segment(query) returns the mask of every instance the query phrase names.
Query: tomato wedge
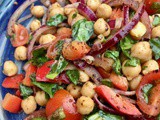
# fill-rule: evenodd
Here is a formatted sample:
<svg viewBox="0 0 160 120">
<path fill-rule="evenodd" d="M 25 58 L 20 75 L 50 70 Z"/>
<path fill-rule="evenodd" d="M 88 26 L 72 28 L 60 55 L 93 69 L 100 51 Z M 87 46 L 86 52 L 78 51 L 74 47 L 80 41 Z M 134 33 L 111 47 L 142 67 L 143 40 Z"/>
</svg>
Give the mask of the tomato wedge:
<svg viewBox="0 0 160 120">
<path fill-rule="evenodd" d="M 127 100 L 122 98 L 121 96 L 117 94 L 110 88 L 104 85 L 101 85 L 97 87 L 96 86 L 95 90 L 97 94 L 109 103 L 110 103 L 110 105 L 116 109 L 118 111 L 124 114 L 130 115 L 134 115 L 137 116 L 142 115 L 140 111 L 136 108 L 136 106 L 131 103 Z"/>
<path fill-rule="evenodd" d="M 158 62 L 160 68 L 160 59 L 156 62 Z"/>
<path fill-rule="evenodd" d="M 3 101 L 2 102 L 2 107 L 6 110 L 12 113 L 18 113 L 21 109 L 21 102 L 22 100 L 20 98 L 9 93 L 8 92 L 5 96 Z"/>
<path fill-rule="evenodd" d="M 29 41 L 29 35 L 28 31 L 25 27 L 20 24 L 17 25 L 16 23 L 13 27 L 14 27 L 13 31 L 14 29 L 14 34 L 16 35 L 14 35 L 12 40 L 11 41 L 11 42 L 14 48 L 15 47 L 16 47 L 24 45 L 28 43 Z"/>
<path fill-rule="evenodd" d="M 150 14 L 154 14 L 158 11 L 156 10 L 160 10 L 160 7 L 159 8 L 151 9 L 151 6 L 153 6 L 153 4 L 157 2 L 157 4 L 158 2 L 160 6 L 160 1 L 160 0 L 145 0 L 145 2 L 146 8 L 145 8 L 148 13 Z"/>
<path fill-rule="evenodd" d="M 103 78 L 109 78 L 110 77 L 110 73 L 109 73 L 102 68 L 100 67 L 96 67 L 97 70 Z"/>
<path fill-rule="evenodd" d="M 5 88 L 9 88 L 18 89 L 20 84 L 24 78 L 24 75 L 22 74 L 18 74 L 20 75 L 17 75 L 10 77 L 5 78 L 2 84 L 3 87 Z"/>
<path fill-rule="evenodd" d="M 150 73 L 145 75 L 145 77 L 144 75 L 136 91 L 137 100 L 137 104 L 142 111 L 146 114 L 148 115 L 155 116 L 159 114 L 160 112 L 160 103 L 159 105 L 160 101 L 160 94 L 159 96 L 160 85 L 155 86 L 152 90 L 150 94 L 149 101 L 148 105 L 145 101 L 145 99 L 144 99 L 142 90 L 144 86 L 148 84 L 152 84 L 160 79 L 160 71 L 154 71 Z"/>
<path fill-rule="evenodd" d="M 25 72 L 26 72 L 25 77 L 26 78 L 24 78 L 22 83 L 27 86 L 33 86 L 32 82 L 31 81 L 30 76 L 35 73 L 36 73 L 37 69 L 37 67 L 32 65 L 31 62 L 28 67 Z"/>
<path fill-rule="evenodd" d="M 112 83 L 115 87 L 125 91 L 129 90 L 128 89 L 128 82 L 126 78 L 121 76 L 116 75 L 115 73 L 111 73 L 110 78 L 110 79 Z"/>
<path fill-rule="evenodd" d="M 76 108 L 75 101 L 68 91 L 64 90 L 60 90 L 56 92 L 53 98 L 51 98 L 48 102 L 46 106 L 46 115 L 48 116 L 52 115 L 55 111 L 61 107 L 62 107 L 66 116 L 67 117 L 63 120 L 81 120 L 82 118 L 82 116 L 77 112 Z"/>
</svg>

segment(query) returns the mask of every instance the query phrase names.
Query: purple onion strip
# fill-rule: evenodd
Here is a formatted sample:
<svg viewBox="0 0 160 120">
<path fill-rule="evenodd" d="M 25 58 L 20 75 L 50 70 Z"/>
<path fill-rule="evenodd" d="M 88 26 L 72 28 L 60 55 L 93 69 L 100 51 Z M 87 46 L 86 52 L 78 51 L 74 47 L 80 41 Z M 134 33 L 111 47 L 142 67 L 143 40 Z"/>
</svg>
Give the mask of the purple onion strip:
<svg viewBox="0 0 160 120">
<path fill-rule="evenodd" d="M 124 25 L 128 24 L 129 20 L 129 6 L 125 5 L 123 7 L 123 14 L 124 18 L 123 23 Z"/>
</svg>

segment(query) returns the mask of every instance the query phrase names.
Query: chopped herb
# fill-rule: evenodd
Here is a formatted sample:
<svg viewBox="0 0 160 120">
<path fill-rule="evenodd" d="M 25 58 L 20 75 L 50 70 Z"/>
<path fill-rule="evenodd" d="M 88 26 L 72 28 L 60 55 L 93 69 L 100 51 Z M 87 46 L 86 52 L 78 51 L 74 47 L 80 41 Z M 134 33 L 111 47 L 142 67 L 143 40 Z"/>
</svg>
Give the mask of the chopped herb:
<svg viewBox="0 0 160 120">
<path fill-rule="evenodd" d="M 72 28 L 72 36 L 74 40 L 80 41 L 83 42 L 81 41 L 87 42 L 93 34 L 94 33 L 94 29 L 93 27 L 94 23 L 91 21 L 86 21 L 86 19 L 82 19 L 84 20 L 80 20 L 75 23 Z"/>
<path fill-rule="evenodd" d="M 61 54 L 64 42 L 65 41 L 61 40 L 57 42 L 56 47 L 55 47 L 57 51 L 57 55 L 56 59 L 60 59 L 59 58 Z"/>
<path fill-rule="evenodd" d="M 47 119 L 43 117 L 40 117 L 31 119 L 32 120 L 47 120 Z"/>
<path fill-rule="evenodd" d="M 54 94 L 58 89 L 59 91 L 59 88 L 57 84 L 54 84 L 42 82 L 38 82 L 37 83 L 35 74 L 32 74 L 30 77 L 33 85 L 34 85 L 41 89 L 45 92 L 51 97 L 49 98 L 52 98 Z"/>
<path fill-rule="evenodd" d="M 51 120 L 64 120 L 66 116 L 62 107 L 58 108 L 52 115 Z"/>
<path fill-rule="evenodd" d="M 132 58 L 128 60 L 127 60 L 125 64 L 125 66 L 129 66 L 136 67 L 138 65 L 140 65 L 140 60 L 136 58 Z"/>
<path fill-rule="evenodd" d="M 20 85 L 19 89 L 20 87 L 21 96 L 25 98 L 26 98 L 32 94 L 33 94 L 33 90 L 29 87 L 26 86 L 22 84 L 20 84 Z"/>
<path fill-rule="evenodd" d="M 121 67 L 122 69 L 121 63 L 119 59 L 118 59 L 114 62 L 113 66 L 113 70 L 114 70 L 116 74 L 121 75 Z"/>
<path fill-rule="evenodd" d="M 153 2 L 152 6 L 151 4 L 151 9 L 156 10 L 160 9 L 160 2 Z"/>
<path fill-rule="evenodd" d="M 77 12 L 72 15 L 72 19 L 76 18 L 78 13 Z"/>
<path fill-rule="evenodd" d="M 154 25 L 152 26 L 156 26 L 160 25 L 160 17 L 157 15 L 155 15 L 154 19 L 152 24 Z"/>
<path fill-rule="evenodd" d="M 147 104 L 148 102 L 148 97 L 150 92 L 153 87 L 153 85 L 152 84 L 149 84 L 145 85 L 142 89 L 144 98 L 146 102 Z"/>
<path fill-rule="evenodd" d="M 160 113 L 157 118 L 157 120 L 160 120 Z"/>
<path fill-rule="evenodd" d="M 79 76 L 79 71 L 77 70 L 68 70 L 67 69 L 66 74 L 71 82 L 72 82 L 76 85 L 77 85 L 80 75 Z"/>
<path fill-rule="evenodd" d="M 55 15 L 48 20 L 47 23 L 48 26 L 56 26 L 61 23 L 68 18 L 66 18 L 66 17 L 60 14 L 57 14 Z"/>
<path fill-rule="evenodd" d="M 154 38 L 149 41 L 151 47 L 154 54 L 154 56 L 156 60 L 160 59 L 160 37 L 158 38 Z"/>
<path fill-rule="evenodd" d="M 33 35 L 30 34 L 29 36 L 29 40 L 30 42 L 33 38 Z"/>
<path fill-rule="evenodd" d="M 51 68 L 51 72 L 50 70 L 49 74 L 46 75 L 46 78 L 51 79 L 52 79 L 52 80 L 60 74 L 65 68 L 68 64 L 68 62 L 61 56 L 58 61 L 59 62 L 54 63 Z"/>
<path fill-rule="evenodd" d="M 110 79 L 104 79 L 101 81 L 103 85 L 105 85 L 109 87 L 113 87 L 113 85 Z"/>
<path fill-rule="evenodd" d="M 43 48 L 39 48 L 41 49 L 34 50 L 33 53 L 33 58 L 31 60 L 32 64 L 36 66 L 40 66 L 44 64 L 44 63 L 48 61 L 48 58 L 44 55 L 46 55 L 46 50 Z"/>
<path fill-rule="evenodd" d="M 143 65 L 142 70 L 144 70 L 148 67 L 146 66 L 144 66 Z"/>
</svg>

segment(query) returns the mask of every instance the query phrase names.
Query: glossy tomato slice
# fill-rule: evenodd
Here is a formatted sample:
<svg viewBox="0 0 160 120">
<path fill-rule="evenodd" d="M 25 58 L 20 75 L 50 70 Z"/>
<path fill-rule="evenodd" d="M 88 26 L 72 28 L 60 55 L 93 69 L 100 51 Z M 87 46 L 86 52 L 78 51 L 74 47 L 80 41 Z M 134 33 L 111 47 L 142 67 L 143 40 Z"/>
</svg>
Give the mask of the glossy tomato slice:
<svg viewBox="0 0 160 120">
<path fill-rule="evenodd" d="M 128 101 L 129 100 L 124 99 L 119 95 L 115 93 L 112 89 L 107 86 L 103 85 L 101 85 L 97 87 L 96 86 L 95 90 L 97 94 L 105 100 L 106 100 L 106 102 L 110 103 L 110 105 L 116 109 L 118 111 L 124 114 L 130 115 L 134 115 L 137 116 L 142 115 L 140 111 L 136 108 L 137 107 Z"/>
<path fill-rule="evenodd" d="M 20 24 L 17 25 L 16 23 L 14 26 L 14 30 L 13 28 L 14 32 L 15 36 L 14 34 L 12 41 L 11 39 L 11 42 L 14 48 L 15 47 L 16 47 L 24 45 L 28 43 L 29 41 L 29 35 L 28 31 L 25 27 Z"/>
<path fill-rule="evenodd" d="M 97 70 L 103 78 L 109 78 L 110 77 L 110 73 L 106 71 L 102 68 L 100 67 L 96 67 Z"/>
<path fill-rule="evenodd" d="M 158 11 L 156 10 L 160 10 L 160 0 L 145 0 L 146 10 L 149 14 L 154 14 Z M 152 9 L 151 5 L 152 7 L 155 2 L 157 2 L 158 3 L 159 1 L 159 9 L 155 8 L 156 9 Z"/>
<path fill-rule="evenodd" d="M 52 115 L 55 111 L 61 107 L 62 107 L 66 116 L 67 117 L 63 120 L 81 120 L 82 118 L 82 116 L 78 113 L 76 108 L 75 101 L 68 91 L 64 90 L 60 90 L 56 92 L 53 98 L 51 98 L 48 102 L 46 106 L 46 115 L 48 116 Z"/>
</svg>

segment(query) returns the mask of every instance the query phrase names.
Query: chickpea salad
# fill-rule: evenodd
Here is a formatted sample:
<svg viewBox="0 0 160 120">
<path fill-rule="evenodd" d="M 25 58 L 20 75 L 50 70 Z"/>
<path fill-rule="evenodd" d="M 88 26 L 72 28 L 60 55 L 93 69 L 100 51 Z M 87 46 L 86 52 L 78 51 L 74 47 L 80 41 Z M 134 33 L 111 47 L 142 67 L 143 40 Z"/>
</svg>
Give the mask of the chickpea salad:
<svg viewBox="0 0 160 120">
<path fill-rule="evenodd" d="M 160 120 L 160 31 L 160 0 L 41 0 L 42 5 L 34 5 L 39 0 L 25 0 L 23 4 L 15 11 L 9 21 L 7 30 L 11 43 L 15 47 L 14 56 L 17 61 L 26 61 L 24 68 L 25 74 L 18 74 L 18 67 L 12 60 L 5 61 L 3 72 L 7 77 L 3 80 L 2 87 L 13 89 L 16 94 L 7 93 L 2 102 L 3 109 L 12 113 L 18 114 L 22 112 L 26 114 L 25 120 Z M 34 20 L 30 22 L 29 27 L 23 25 L 22 22 L 34 16 Z M 19 18 L 28 6 L 30 9 L 30 14 L 22 18 Z"/>
</svg>

